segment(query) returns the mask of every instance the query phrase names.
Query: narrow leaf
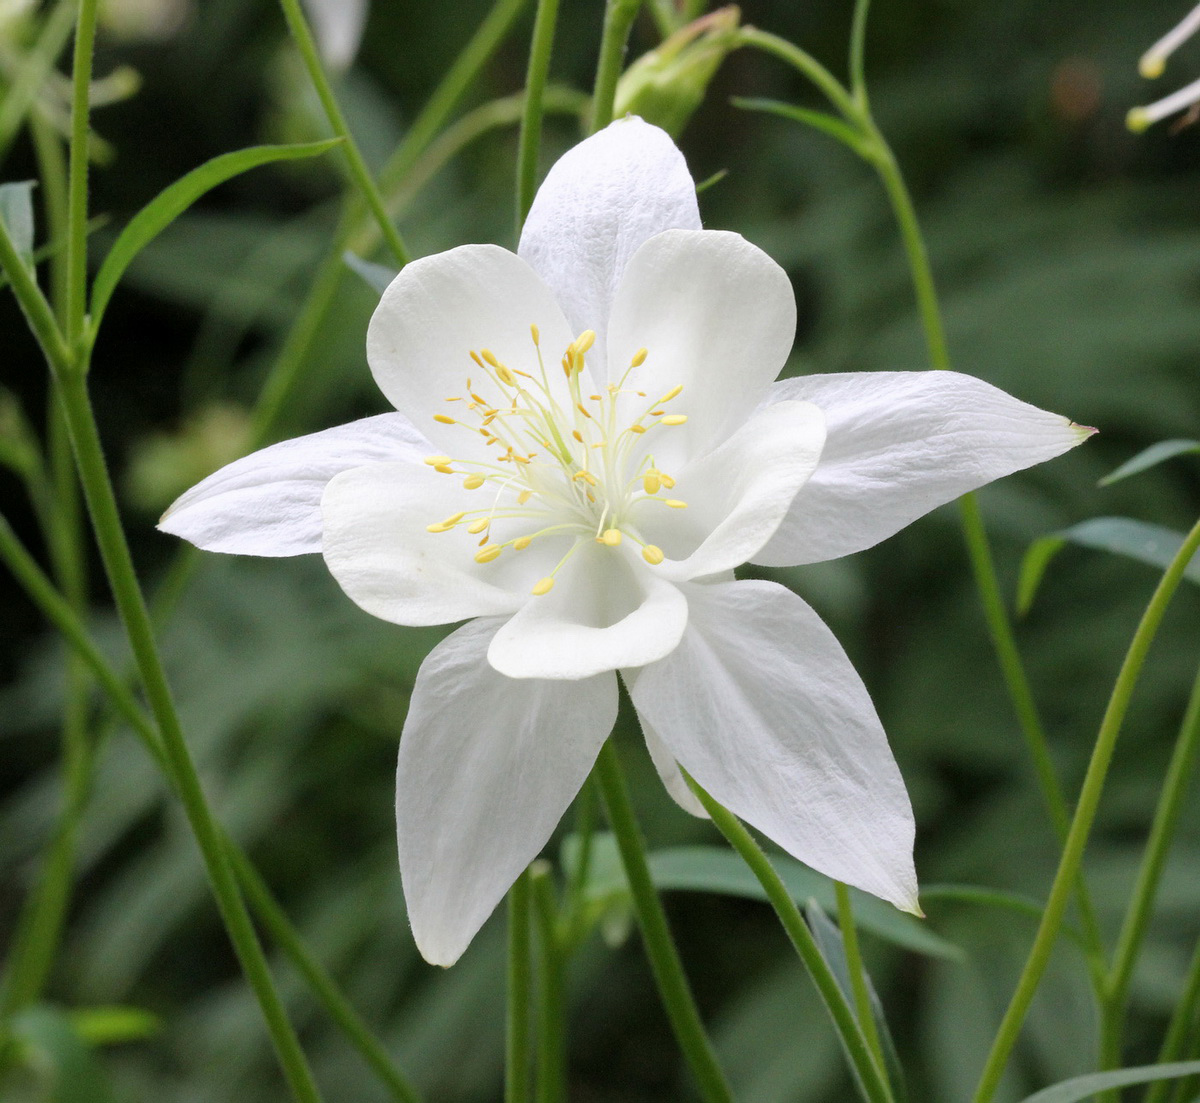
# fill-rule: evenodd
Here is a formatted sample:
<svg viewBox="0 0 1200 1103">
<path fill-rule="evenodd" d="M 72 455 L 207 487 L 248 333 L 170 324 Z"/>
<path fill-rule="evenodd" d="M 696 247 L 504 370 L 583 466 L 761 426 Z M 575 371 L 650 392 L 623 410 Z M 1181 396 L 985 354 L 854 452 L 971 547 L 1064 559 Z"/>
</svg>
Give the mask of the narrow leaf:
<svg viewBox="0 0 1200 1103">
<path fill-rule="evenodd" d="M 0 184 L 0 219 L 4 224 L 18 254 L 27 265 L 32 265 L 35 232 L 32 193 L 36 181 L 23 181 L 12 183 Z"/>
<path fill-rule="evenodd" d="M 47 1099 L 55 1103 L 114 1103 L 115 1098 L 110 1081 L 88 1045 L 77 1031 L 68 1014 L 54 1007 L 44 1004 L 37 1004 L 19 1013 L 12 1021 L 12 1033 L 20 1046 L 22 1057 L 29 1066 L 48 1082 Z"/>
<path fill-rule="evenodd" d="M 343 253 L 343 261 L 348 267 L 365 281 L 372 289 L 381 294 L 398 274 L 396 270 L 386 266 L 365 260 L 348 250 Z"/>
<path fill-rule="evenodd" d="M 1159 442 L 1150 446 L 1127 461 L 1099 481 L 1099 486 L 1106 486 L 1135 474 L 1142 472 L 1176 456 L 1192 453 L 1200 453 L 1200 441 L 1179 439 L 1173 439 Z"/>
<path fill-rule="evenodd" d="M 100 1006 L 74 1010 L 69 1014 L 72 1024 L 82 1039 L 92 1045 L 107 1045 L 141 1040 L 157 1034 L 162 1028 L 161 1018 L 151 1012 L 140 1008 L 127 1006 Z"/>
<path fill-rule="evenodd" d="M 820 130 L 846 145 L 859 155 L 865 156 L 864 138 L 855 128 L 833 115 L 773 100 L 758 98 L 735 98 L 731 102 L 741 109 L 777 115 Z"/>
<path fill-rule="evenodd" d="M 269 163 L 313 157 L 324 153 L 340 143 L 341 138 L 311 143 L 252 147 L 215 157 L 168 186 L 133 218 L 119 236 L 101 266 L 92 287 L 91 322 L 94 333 L 122 275 L 139 252 L 203 195 L 218 185 L 249 170 Z"/>
<path fill-rule="evenodd" d="M 1142 1066 L 1085 1075 L 1061 1082 L 1027 1097 L 1021 1103 L 1077 1103 L 1105 1090 L 1169 1079 L 1176 1079 L 1195 1074 L 1200 1074 L 1200 1060 L 1156 1065 Z"/>
</svg>

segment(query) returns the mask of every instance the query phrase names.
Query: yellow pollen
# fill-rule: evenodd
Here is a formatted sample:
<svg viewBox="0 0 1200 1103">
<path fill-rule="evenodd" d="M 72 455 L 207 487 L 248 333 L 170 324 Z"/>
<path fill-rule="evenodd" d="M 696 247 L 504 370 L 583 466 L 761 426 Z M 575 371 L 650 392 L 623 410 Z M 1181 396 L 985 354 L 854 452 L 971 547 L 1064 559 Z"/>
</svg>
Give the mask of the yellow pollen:
<svg viewBox="0 0 1200 1103">
<path fill-rule="evenodd" d="M 590 472 L 583 470 L 578 471 L 572 476 L 573 480 L 579 480 L 581 479 L 586 482 L 591 486 L 597 486 L 597 480 Z"/>
<path fill-rule="evenodd" d="M 619 529 L 609 528 L 601 534 L 600 541 L 606 545 L 611 547 L 615 547 L 620 545 L 622 541 L 622 533 Z"/>
<path fill-rule="evenodd" d="M 661 409 L 654 409 L 650 411 L 650 416 L 659 416 L 664 415 L 665 411 Z"/>
<path fill-rule="evenodd" d="M 496 365 L 496 371 L 497 375 L 501 382 L 507 385 L 515 385 L 516 381 L 515 377 L 511 371 L 505 365 Z"/>
<path fill-rule="evenodd" d="M 596 332 L 590 329 L 583 332 L 576 340 L 575 345 L 577 353 L 581 355 L 590 350 L 594 344 L 596 337 Z"/>
<path fill-rule="evenodd" d="M 530 327 L 531 336 L 534 344 L 539 346 L 540 338 L 540 332 L 538 326 L 535 324 L 531 324 Z"/>
<path fill-rule="evenodd" d="M 454 526 L 465 517 L 465 512 L 458 512 L 443 520 L 441 524 L 447 528 Z"/>
<path fill-rule="evenodd" d="M 443 400 L 447 402 L 452 402 L 463 401 L 463 398 L 460 396 L 454 396 L 448 397 Z"/>
<path fill-rule="evenodd" d="M 554 587 L 554 578 L 547 576 L 538 581 L 532 588 L 531 593 L 536 596 L 541 596 L 547 594 Z"/>
<path fill-rule="evenodd" d="M 498 544 L 488 544 L 478 551 L 474 557 L 476 562 L 481 563 L 486 563 L 494 560 L 501 554 L 502 546 Z"/>
<path fill-rule="evenodd" d="M 630 426 L 629 431 L 637 434 L 641 434 L 646 432 L 646 427 L 639 425 L 635 424 Z"/>
<path fill-rule="evenodd" d="M 453 474 L 455 473 L 452 467 L 448 464 L 439 464 L 434 467 L 434 470 L 440 473 L 449 474 Z"/>
<path fill-rule="evenodd" d="M 659 478 L 663 486 L 669 489 L 673 488 L 676 484 L 675 480 L 670 476 L 662 472 L 658 472 Z"/>
<path fill-rule="evenodd" d="M 466 489 L 474 489 L 478 488 L 484 484 L 485 480 L 484 476 L 479 474 L 471 474 L 464 479 L 463 486 Z"/>
<path fill-rule="evenodd" d="M 481 518 L 471 523 L 468 527 L 468 531 L 472 534 L 479 534 L 488 528 L 489 522 L 487 518 Z"/>
<path fill-rule="evenodd" d="M 649 495 L 657 494 L 661 485 L 661 481 L 656 473 L 648 473 L 643 478 L 643 490 Z"/>
<path fill-rule="evenodd" d="M 434 421 L 444 424 L 456 424 L 456 419 L 444 414 L 437 414 L 432 416 Z"/>
<path fill-rule="evenodd" d="M 652 565 L 658 565 L 663 561 L 664 555 L 661 549 L 654 545 L 646 545 L 643 549 L 642 555 L 645 560 Z"/>
<path fill-rule="evenodd" d="M 573 430 L 572 433 L 573 437 L 580 443 L 584 443 L 584 439 L 581 433 L 577 430 Z"/>
<path fill-rule="evenodd" d="M 648 351 L 645 347 L 641 347 L 633 356 L 631 362 L 632 367 L 639 367 L 647 359 Z"/>
<path fill-rule="evenodd" d="M 586 418 L 592 419 L 592 415 L 590 413 L 581 403 L 577 403 L 577 408 Z"/>
<path fill-rule="evenodd" d="M 432 523 L 426 527 L 426 531 L 432 533 L 442 533 L 450 530 L 448 528 L 444 523 Z"/>
<path fill-rule="evenodd" d="M 512 544 L 514 550 L 522 550 L 529 546 L 532 541 L 532 536 L 523 536 L 515 539 Z"/>
<path fill-rule="evenodd" d="M 685 501 L 676 499 L 669 499 L 664 500 L 664 504 L 673 509 L 680 509 L 687 508 L 687 504 Z"/>
<path fill-rule="evenodd" d="M 532 490 L 524 490 L 519 494 L 517 499 L 518 503 L 522 505 L 529 501 L 533 494 Z"/>
<path fill-rule="evenodd" d="M 589 396 L 589 400 L 596 401 L 602 401 L 602 397 L 597 394 L 593 394 Z"/>
<path fill-rule="evenodd" d="M 473 391 L 469 392 L 471 398 L 477 403 L 486 408 L 488 408 L 489 404 L 486 399 Z"/>
<path fill-rule="evenodd" d="M 674 414 L 666 416 L 661 419 L 661 424 L 669 426 L 682 425 L 688 420 L 687 415 L 681 414 Z"/>
<path fill-rule="evenodd" d="M 679 395 L 683 389 L 683 385 L 677 385 L 659 399 L 659 403 L 666 403 Z"/>
<path fill-rule="evenodd" d="M 473 350 L 469 352 L 471 358 L 480 368 L 484 368 L 484 363 L 476 352 Z M 468 385 L 469 387 L 469 380 Z"/>
<path fill-rule="evenodd" d="M 485 361 L 494 368 L 500 367 L 500 363 L 494 353 L 489 349 L 484 348 L 480 350 L 480 354 Z"/>
<path fill-rule="evenodd" d="M 425 458 L 423 462 L 429 466 L 436 467 L 447 465 L 452 462 L 452 457 L 444 455 L 434 455 Z"/>
</svg>

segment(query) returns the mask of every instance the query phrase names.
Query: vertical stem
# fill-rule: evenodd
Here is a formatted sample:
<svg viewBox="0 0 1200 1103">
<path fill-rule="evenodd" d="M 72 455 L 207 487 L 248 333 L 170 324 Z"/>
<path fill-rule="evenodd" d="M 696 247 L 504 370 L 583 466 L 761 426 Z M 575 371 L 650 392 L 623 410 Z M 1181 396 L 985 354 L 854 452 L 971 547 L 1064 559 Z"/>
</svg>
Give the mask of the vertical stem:
<svg viewBox="0 0 1200 1103">
<path fill-rule="evenodd" d="M 516 228 L 518 238 L 535 194 L 545 89 L 547 82 L 558 10 L 558 0 L 538 0 L 538 4 L 530 51 L 525 87 L 525 98 L 520 130 L 518 158 Z"/>
<path fill-rule="evenodd" d="M 850 42 L 849 66 L 851 91 L 861 110 L 865 113 L 869 111 L 865 70 L 865 46 L 870 0 L 856 0 L 854 10 Z"/>
<path fill-rule="evenodd" d="M 536 863 L 531 872 L 534 913 L 539 936 L 540 960 L 539 974 L 540 978 L 538 1060 L 537 1103 L 567 1103 L 567 1067 L 564 977 L 565 955 L 560 933 L 553 880 L 549 868 L 543 863 Z"/>
<path fill-rule="evenodd" d="M 80 0 L 74 43 L 71 131 L 68 175 L 67 252 L 67 304 L 65 334 L 68 344 L 74 346 L 83 332 L 86 309 L 87 265 L 87 224 L 90 109 L 89 100 L 98 0 Z"/>
<path fill-rule="evenodd" d="M 667 923 L 666 917 L 651 878 L 642 837 L 633 812 L 617 752 L 610 737 L 601 750 L 596 763 L 595 772 L 630 887 L 635 911 L 662 1000 L 686 1059 L 704 1099 L 710 1103 L 732 1103 L 732 1097 L 706 1035 Z"/>
<path fill-rule="evenodd" d="M 594 87 L 592 114 L 590 131 L 594 133 L 602 129 L 612 122 L 616 91 L 623 64 L 627 41 L 642 0 L 607 0 L 597 70 Z"/>
<path fill-rule="evenodd" d="M 1200 546 L 1200 521 L 1192 529 L 1158 585 L 1138 625 L 1117 678 L 1099 730 L 1065 847 L 1033 946 L 984 1067 L 974 1099 L 975 1103 L 990 1103 L 1017 1038 L 1028 1007 L 1050 957 L 1083 856 L 1121 726 L 1144 661 L 1168 605 L 1193 555 Z"/>
<path fill-rule="evenodd" d="M 858 1021 L 881 1075 L 885 1075 L 886 1063 L 880 1038 L 877 1028 L 860 951 L 848 887 L 840 881 L 835 881 L 838 917 L 855 1004 Z"/>
<path fill-rule="evenodd" d="M 579 840 L 579 849 L 575 866 L 567 887 L 566 913 L 571 924 L 567 940 L 569 945 L 575 945 L 584 930 L 585 918 L 583 914 L 586 888 L 590 872 L 596 812 L 596 799 L 594 783 L 589 778 L 576 799 L 576 835 Z"/>
<path fill-rule="evenodd" d="M 531 951 L 530 940 L 531 902 L 530 874 L 527 868 L 517 878 L 508 892 L 508 940 L 505 1103 L 530 1103 L 530 1069 L 531 1065 L 530 1042 Z"/>
</svg>

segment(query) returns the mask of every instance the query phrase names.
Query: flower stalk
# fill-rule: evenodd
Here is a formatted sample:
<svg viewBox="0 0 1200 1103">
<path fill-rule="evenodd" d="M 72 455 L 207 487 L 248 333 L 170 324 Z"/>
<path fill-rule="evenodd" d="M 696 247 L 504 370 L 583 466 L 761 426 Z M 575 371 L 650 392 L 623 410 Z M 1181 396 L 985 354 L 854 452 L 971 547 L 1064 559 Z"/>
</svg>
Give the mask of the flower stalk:
<svg viewBox="0 0 1200 1103">
<path fill-rule="evenodd" d="M 516 230 L 518 237 L 535 195 L 545 92 L 547 83 L 557 17 L 559 0 L 538 0 L 537 11 L 531 43 L 518 145 Z"/>
<path fill-rule="evenodd" d="M 507 983 L 505 1087 L 504 1103 L 531 1103 L 530 1082 L 531 1060 L 530 1033 L 531 968 L 531 897 L 530 874 L 528 868 L 518 876 L 509 891 L 507 902 Z"/>
</svg>

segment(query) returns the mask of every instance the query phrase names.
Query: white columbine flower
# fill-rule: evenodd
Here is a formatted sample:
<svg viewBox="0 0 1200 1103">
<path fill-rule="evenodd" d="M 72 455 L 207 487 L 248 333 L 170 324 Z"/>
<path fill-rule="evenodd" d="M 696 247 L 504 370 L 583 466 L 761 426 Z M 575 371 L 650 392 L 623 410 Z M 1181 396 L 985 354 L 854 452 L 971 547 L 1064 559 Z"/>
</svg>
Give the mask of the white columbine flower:
<svg viewBox="0 0 1200 1103">
<path fill-rule="evenodd" d="M 793 346 L 796 305 L 786 273 L 738 234 L 701 229 L 694 185 L 682 156 L 664 132 L 630 116 L 575 147 L 553 167 L 534 202 L 516 255 L 493 245 L 468 245 L 410 263 L 387 288 L 368 328 L 368 359 L 378 386 L 399 410 L 272 446 L 225 467 L 176 501 L 160 526 L 209 550 L 273 556 L 320 551 L 343 590 L 367 612 L 401 625 L 432 625 L 472 619 L 430 652 L 417 677 L 398 755 L 397 812 L 400 867 L 415 939 L 429 962 L 454 963 L 519 872 L 538 854 L 585 779 L 617 716 L 617 670 L 628 685 L 653 760 L 676 801 L 698 813 L 677 763 L 726 806 L 813 868 L 916 911 L 912 810 L 868 693 L 833 635 L 799 597 L 773 582 L 733 580 L 737 564 L 796 565 L 838 557 L 872 546 L 932 508 L 999 477 L 1067 451 L 1090 432 L 968 376 L 945 372 L 836 374 L 773 382 Z"/>
</svg>

